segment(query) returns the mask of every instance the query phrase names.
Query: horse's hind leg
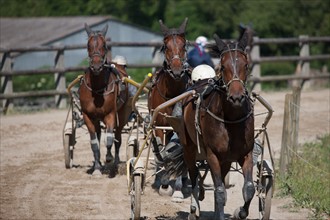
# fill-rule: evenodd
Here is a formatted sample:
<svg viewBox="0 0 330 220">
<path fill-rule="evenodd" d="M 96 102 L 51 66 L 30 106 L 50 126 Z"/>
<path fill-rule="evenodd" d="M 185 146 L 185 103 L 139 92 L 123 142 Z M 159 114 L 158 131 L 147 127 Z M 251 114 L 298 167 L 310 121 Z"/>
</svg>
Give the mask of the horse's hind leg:
<svg viewBox="0 0 330 220">
<path fill-rule="evenodd" d="M 117 126 L 115 133 L 115 165 L 118 165 L 120 161 L 119 152 L 122 140 L 121 137 L 121 132 L 122 128 L 118 128 Z"/>
<path fill-rule="evenodd" d="M 235 218 L 240 219 L 244 219 L 248 216 L 249 212 L 249 207 L 255 193 L 255 190 L 252 177 L 253 169 L 252 153 L 250 152 L 244 159 L 243 161 L 239 161 L 240 165 L 242 168 L 244 179 L 244 183 L 242 191 L 244 200 L 245 202 L 243 206 L 236 209 L 234 215 Z"/>
</svg>

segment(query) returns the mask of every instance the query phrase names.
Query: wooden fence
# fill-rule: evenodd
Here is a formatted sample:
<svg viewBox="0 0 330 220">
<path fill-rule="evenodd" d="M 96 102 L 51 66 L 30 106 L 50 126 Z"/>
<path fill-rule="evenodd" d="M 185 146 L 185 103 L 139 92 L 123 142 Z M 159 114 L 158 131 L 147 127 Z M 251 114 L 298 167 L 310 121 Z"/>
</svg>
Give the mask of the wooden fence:
<svg viewBox="0 0 330 220">
<path fill-rule="evenodd" d="M 283 120 L 282 138 L 281 149 L 279 169 L 280 175 L 285 175 L 287 171 L 288 167 L 292 161 L 293 158 L 297 155 L 298 143 L 299 129 L 300 107 L 301 87 L 294 86 L 292 94 L 286 94 L 285 99 L 284 115 Z"/>
<path fill-rule="evenodd" d="M 72 67 L 64 68 L 64 52 L 70 50 L 84 49 L 87 45 L 83 45 L 57 46 L 42 46 L 34 47 L 12 48 L 0 48 L 0 58 L 1 62 L 0 66 L 1 88 L 0 100 L 2 100 L 2 111 L 5 113 L 12 104 L 12 100 L 18 98 L 32 97 L 55 96 L 55 103 L 57 107 L 62 108 L 66 107 L 67 98 L 65 74 L 69 72 L 83 71 L 86 67 Z M 330 43 L 330 36 L 322 37 L 315 37 L 301 36 L 298 38 L 287 38 L 263 39 L 256 37 L 253 38 L 253 45 L 250 51 L 250 55 L 252 64 L 252 77 L 248 80 L 252 83 L 252 87 L 260 91 L 260 83 L 272 81 L 293 80 L 298 81 L 302 83 L 309 79 L 322 78 L 330 78 L 328 73 L 311 76 L 309 62 L 315 60 L 330 60 L 330 54 L 310 55 L 310 44 L 315 43 Z M 14 54 L 28 52 L 43 52 L 45 51 L 56 51 L 54 68 L 46 69 L 13 71 L 12 69 L 14 62 Z M 53 74 L 55 78 L 55 90 L 40 91 L 14 92 L 12 78 L 21 75 L 35 75 L 38 74 Z M 297 68 L 299 71 L 294 75 L 261 77 L 261 73 L 260 64 L 266 62 L 283 62 L 285 61 L 297 62 Z M 296 44 L 300 47 L 300 51 L 299 55 L 287 56 L 260 57 L 260 46 L 267 44 Z M 162 42 L 109 42 L 108 47 L 158 47 L 162 45 Z M 155 67 L 155 64 L 138 64 L 130 63 L 129 68 L 136 68 Z"/>
</svg>

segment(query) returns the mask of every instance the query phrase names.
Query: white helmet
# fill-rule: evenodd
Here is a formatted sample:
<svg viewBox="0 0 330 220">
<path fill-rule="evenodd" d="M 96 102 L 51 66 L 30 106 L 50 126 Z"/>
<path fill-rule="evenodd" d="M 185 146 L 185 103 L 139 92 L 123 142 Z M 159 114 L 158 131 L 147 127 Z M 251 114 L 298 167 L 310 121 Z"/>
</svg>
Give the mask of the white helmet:
<svg viewBox="0 0 330 220">
<path fill-rule="evenodd" d="M 203 46 L 201 47 L 205 47 L 205 46 L 207 42 L 207 38 L 203 36 L 198 36 L 200 37 L 197 37 L 195 41 L 196 43 L 197 44 Z"/>
<path fill-rule="evenodd" d="M 118 64 L 119 65 L 127 65 L 127 61 L 125 57 L 124 56 L 116 55 L 114 59 L 112 60 L 113 62 Z"/>
<path fill-rule="evenodd" d="M 205 64 L 203 64 L 196 66 L 193 70 L 191 76 L 192 80 L 195 82 L 199 80 L 210 78 L 212 78 L 216 76 L 214 69 L 210 66 Z"/>
</svg>

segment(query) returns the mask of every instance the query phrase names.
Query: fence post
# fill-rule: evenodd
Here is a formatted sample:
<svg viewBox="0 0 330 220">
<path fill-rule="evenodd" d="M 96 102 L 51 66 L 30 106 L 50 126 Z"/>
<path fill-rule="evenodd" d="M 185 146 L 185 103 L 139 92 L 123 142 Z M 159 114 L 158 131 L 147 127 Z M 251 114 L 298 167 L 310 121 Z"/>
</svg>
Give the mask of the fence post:
<svg viewBox="0 0 330 220">
<path fill-rule="evenodd" d="M 293 87 L 293 89 L 291 109 L 292 131 L 292 142 L 293 158 L 297 152 L 298 147 L 298 143 L 299 125 L 300 107 L 300 103 L 301 87 Z"/>
<path fill-rule="evenodd" d="M 261 75 L 261 72 L 260 63 L 253 63 L 254 60 L 260 60 L 260 48 L 259 44 L 253 44 L 250 53 L 252 65 L 252 68 L 251 73 L 253 77 L 258 77 L 258 79 Z M 261 91 L 261 83 L 257 83 L 254 88 L 254 90 Z M 260 37 L 253 37 L 253 42 L 258 42 L 259 38 Z"/>
<path fill-rule="evenodd" d="M 299 120 L 300 104 L 301 87 L 293 87 L 293 94 L 286 94 L 285 99 L 284 115 L 283 120 L 282 141 L 281 145 L 280 166 L 280 175 L 284 175 L 289 165 L 294 157 L 296 156 L 298 147 Z"/>
<path fill-rule="evenodd" d="M 5 94 L 9 94 L 13 93 L 13 87 L 12 76 L 5 76 L 1 77 L 1 93 Z M 11 57 L 9 52 L 6 52 L 1 55 L 1 67 L 0 69 L 6 71 L 11 71 L 13 66 L 12 58 Z M 4 99 L 6 100 L 1 101 L 1 105 L 4 114 L 6 113 L 8 109 L 12 109 L 13 107 L 13 105 L 12 100 L 8 99 Z"/>
<path fill-rule="evenodd" d="M 55 76 L 55 82 L 56 90 L 59 91 L 65 91 L 66 87 L 66 81 L 64 73 L 55 73 L 54 78 Z M 64 67 L 64 50 L 62 49 L 60 50 L 58 50 L 55 57 L 55 68 L 63 69 Z M 66 108 L 67 101 L 65 97 L 62 95 L 56 95 L 55 98 L 55 105 L 59 108 Z"/>
<path fill-rule="evenodd" d="M 283 122 L 282 139 L 280 157 L 280 175 L 284 175 L 287 169 L 287 166 L 289 162 L 290 154 L 289 150 L 289 146 L 291 146 L 291 134 L 290 136 L 291 128 L 291 116 L 290 111 L 292 99 L 292 94 L 286 94 L 285 99 Z"/>
<path fill-rule="evenodd" d="M 310 62 L 308 61 L 302 61 L 300 60 L 297 65 L 297 69 L 296 74 L 299 75 L 306 76 L 310 75 Z M 310 56 L 310 49 L 309 44 L 308 42 L 302 43 L 304 42 L 300 42 L 299 45 L 300 47 L 300 51 L 299 56 L 301 57 Z M 304 81 L 305 88 L 310 88 L 311 86 L 311 81 L 306 81 L 305 83 Z M 300 35 L 299 38 L 301 40 L 308 39 L 308 35 Z M 295 86 L 302 86 L 302 83 L 304 82 L 300 81 L 300 83 L 297 79 L 296 83 L 292 84 Z"/>
</svg>

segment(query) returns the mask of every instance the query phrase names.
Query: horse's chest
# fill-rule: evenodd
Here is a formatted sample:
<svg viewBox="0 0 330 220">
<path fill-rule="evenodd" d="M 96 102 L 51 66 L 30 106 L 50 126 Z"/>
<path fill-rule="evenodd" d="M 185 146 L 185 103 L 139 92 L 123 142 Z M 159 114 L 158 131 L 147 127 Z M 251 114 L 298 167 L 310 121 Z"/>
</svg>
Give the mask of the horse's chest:
<svg viewBox="0 0 330 220">
<path fill-rule="evenodd" d="M 98 96 L 96 97 L 91 96 L 87 97 L 83 100 L 81 100 L 81 105 L 82 111 L 90 115 L 98 116 L 99 117 L 108 114 L 116 109 L 116 103 L 114 98 L 109 96 Z"/>
</svg>

